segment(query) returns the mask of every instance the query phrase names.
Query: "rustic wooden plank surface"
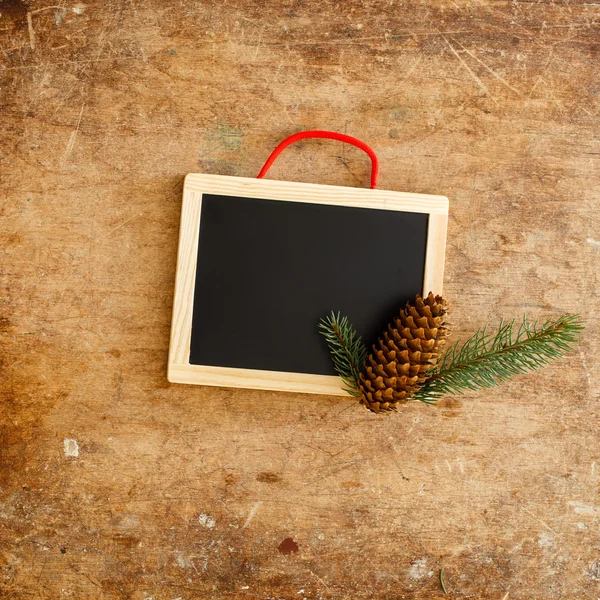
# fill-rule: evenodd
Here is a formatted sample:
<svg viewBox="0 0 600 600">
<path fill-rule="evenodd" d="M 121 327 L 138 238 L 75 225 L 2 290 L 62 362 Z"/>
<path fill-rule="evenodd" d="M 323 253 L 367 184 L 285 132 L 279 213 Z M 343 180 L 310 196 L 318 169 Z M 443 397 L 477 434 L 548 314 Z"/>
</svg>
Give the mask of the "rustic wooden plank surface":
<svg viewBox="0 0 600 600">
<path fill-rule="evenodd" d="M 599 14 L 597 2 L 312 0 L 211 2 L 140 0 L 24 2 L 0 2 L 1 163 L 0 325 L 2 456 L 0 476 L 1 597 L 6 598 L 182 598 L 431 598 L 441 594 L 437 571 L 443 567 L 449 598 L 597 598 L 600 592 L 600 480 L 597 295 L 600 234 L 598 210 Z M 493 391 L 444 401 L 437 409 L 410 403 L 396 416 L 378 417 L 340 398 L 172 385 L 165 380 L 182 180 L 189 171 L 253 177 L 274 145 L 291 132 L 307 128 L 330 128 L 362 138 L 379 151 L 382 189 L 448 195 L 451 203 L 446 285 L 456 336 L 470 332 L 483 323 L 527 313 L 542 317 L 580 310 L 590 319 L 584 342 L 573 356 L 544 371 Z M 367 184 L 369 163 L 360 151 L 330 142 L 309 142 L 285 152 L 269 175 L 275 178 L 356 186 Z"/>
</svg>

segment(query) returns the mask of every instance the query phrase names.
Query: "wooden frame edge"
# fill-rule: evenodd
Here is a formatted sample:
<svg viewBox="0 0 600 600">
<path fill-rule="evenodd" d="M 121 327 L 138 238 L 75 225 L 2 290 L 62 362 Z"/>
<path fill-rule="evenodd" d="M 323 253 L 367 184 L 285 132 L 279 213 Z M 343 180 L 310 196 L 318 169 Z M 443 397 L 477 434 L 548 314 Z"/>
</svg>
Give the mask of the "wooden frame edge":
<svg viewBox="0 0 600 600">
<path fill-rule="evenodd" d="M 448 199 L 444 196 L 392 191 L 378 189 L 360 188 L 274 180 L 191 173 L 185 177 L 184 189 L 201 193 L 213 193 L 224 194 L 224 187 L 232 195 L 237 196 L 333 205 L 434 214 L 448 214 Z"/>
<path fill-rule="evenodd" d="M 442 295 L 443 291 L 443 280 L 445 264 L 445 250 L 447 237 L 448 219 L 448 213 L 444 214 L 429 214 L 429 218 L 426 247 L 424 279 L 423 280 L 423 296 L 426 296 L 430 291 L 436 294 Z M 436 260 L 427 260 L 434 256 Z"/>
<path fill-rule="evenodd" d="M 343 383 L 338 376 L 315 375 L 309 374 L 222 367 L 184 364 L 169 364 L 168 379 L 172 383 L 195 384 L 237 388 L 260 389 L 275 391 L 294 392 L 342 396 L 351 397 L 342 388 Z"/>
<path fill-rule="evenodd" d="M 169 365 L 183 363 L 189 358 L 196 272 L 197 252 L 192 251 L 198 247 L 202 198 L 202 194 L 188 190 L 184 187 L 183 200 L 182 204 L 174 296 L 168 361 Z"/>
</svg>

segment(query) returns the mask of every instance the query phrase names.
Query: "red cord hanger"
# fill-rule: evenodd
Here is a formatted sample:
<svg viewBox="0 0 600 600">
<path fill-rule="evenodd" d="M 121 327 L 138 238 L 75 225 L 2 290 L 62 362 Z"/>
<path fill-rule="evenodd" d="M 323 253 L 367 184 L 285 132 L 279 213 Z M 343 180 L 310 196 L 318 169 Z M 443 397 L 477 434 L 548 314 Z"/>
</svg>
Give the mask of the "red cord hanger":
<svg viewBox="0 0 600 600">
<path fill-rule="evenodd" d="M 256 178 L 263 178 L 276 159 L 283 150 L 293 143 L 308 138 L 320 138 L 331 139 L 351 144 L 366 152 L 370 156 L 372 166 L 371 171 L 370 188 L 374 189 L 376 185 L 378 173 L 378 159 L 373 149 L 365 143 L 354 137 L 339 133 L 321 130 L 311 130 L 296 133 L 283 140 L 274 150 L 268 158 Z"/>
</svg>

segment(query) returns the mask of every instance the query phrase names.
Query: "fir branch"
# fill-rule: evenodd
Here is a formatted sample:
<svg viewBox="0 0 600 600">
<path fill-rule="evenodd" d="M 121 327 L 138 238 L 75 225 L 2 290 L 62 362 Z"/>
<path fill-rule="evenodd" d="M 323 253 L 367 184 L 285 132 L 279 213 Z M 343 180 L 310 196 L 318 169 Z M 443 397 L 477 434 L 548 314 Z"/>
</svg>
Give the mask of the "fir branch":
<svg viewBox="0 0 600 600">
<path fill-rule="evenodd" d="M 354 397 L 361 397 L 358 385 L 360 373 L 366 360 L 368 352 L 363 340 L 349 323 L 347 317 L 341 317 L 340 313 L 333 313 L 319 322 L 319 331 L 326 339 L 331 355 L 335 370 L 342 379 L 346 386 L 345 390 Z"/>
<path fill-rule="evenodd" d="M 497 332 L 493 335 L 487 333 L 486 327 L 481 328 L 459 348 L 460 341 L 453 345 L 445 354 L 441 362 L 433 369 L 430 379 L 412 398 L 428 403 L 433 403 L 446 394 L 461 394 L 465 391 L 497 386 L 517 375 L 537 370 L 549 364 L 552 360 L 562 357 L 578 339 L 583 327 L 583 321 L 580 315 L 564 315 L 556 319 L 550 319 L 539 327 L 537 322 L 529 323 L 525 315 L 515 333 L 515 320 L 508 323 L 501 322 Z"/>
</svg>

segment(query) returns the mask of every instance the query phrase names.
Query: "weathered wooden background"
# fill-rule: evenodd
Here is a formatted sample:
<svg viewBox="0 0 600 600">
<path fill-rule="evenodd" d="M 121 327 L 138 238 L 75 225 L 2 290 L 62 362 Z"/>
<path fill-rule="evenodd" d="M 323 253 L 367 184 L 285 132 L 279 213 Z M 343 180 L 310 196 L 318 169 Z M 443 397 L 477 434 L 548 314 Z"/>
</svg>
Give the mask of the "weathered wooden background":
<svg viewBox="0 0 600 600">
<path fill-rule="evenodd" d="M 1 167 L 0 324 L 1 342 L 0 598 L 263 599 L 430 598 L 443 595 L 437 575 L 443 567 L 449 597 L 507 599 L 600 597 L 600 465 L 598 385 L 599 143 L 599 4 L 594 2 L 313 0 L 231 1 L 137 0 L 25 2 L 0 1 Z M 274 144 L 296 130 L 323 127 L 356 135 L 375 147 L 381 160 L 381 188 L 448 195 L 451 205 L 446 285 L 456 335 L 465 335 L 484 323 L 528 313 L 541 318 L 579 310 L 590 319 L 584 341 L 573 355 L 538 374 L 521 378 L 497 390 L 444 401 L 437 409 L 412 403 L 386 419 L 339 398 L 169 385 L 165 375 L 183 175 L 191 171 L 254 177 Z M 276 178 L 354 186 L 367 185 L 369 162 L 359 150 L 318 140 L 288 149 L 269 175 Z"/>
</svg>

